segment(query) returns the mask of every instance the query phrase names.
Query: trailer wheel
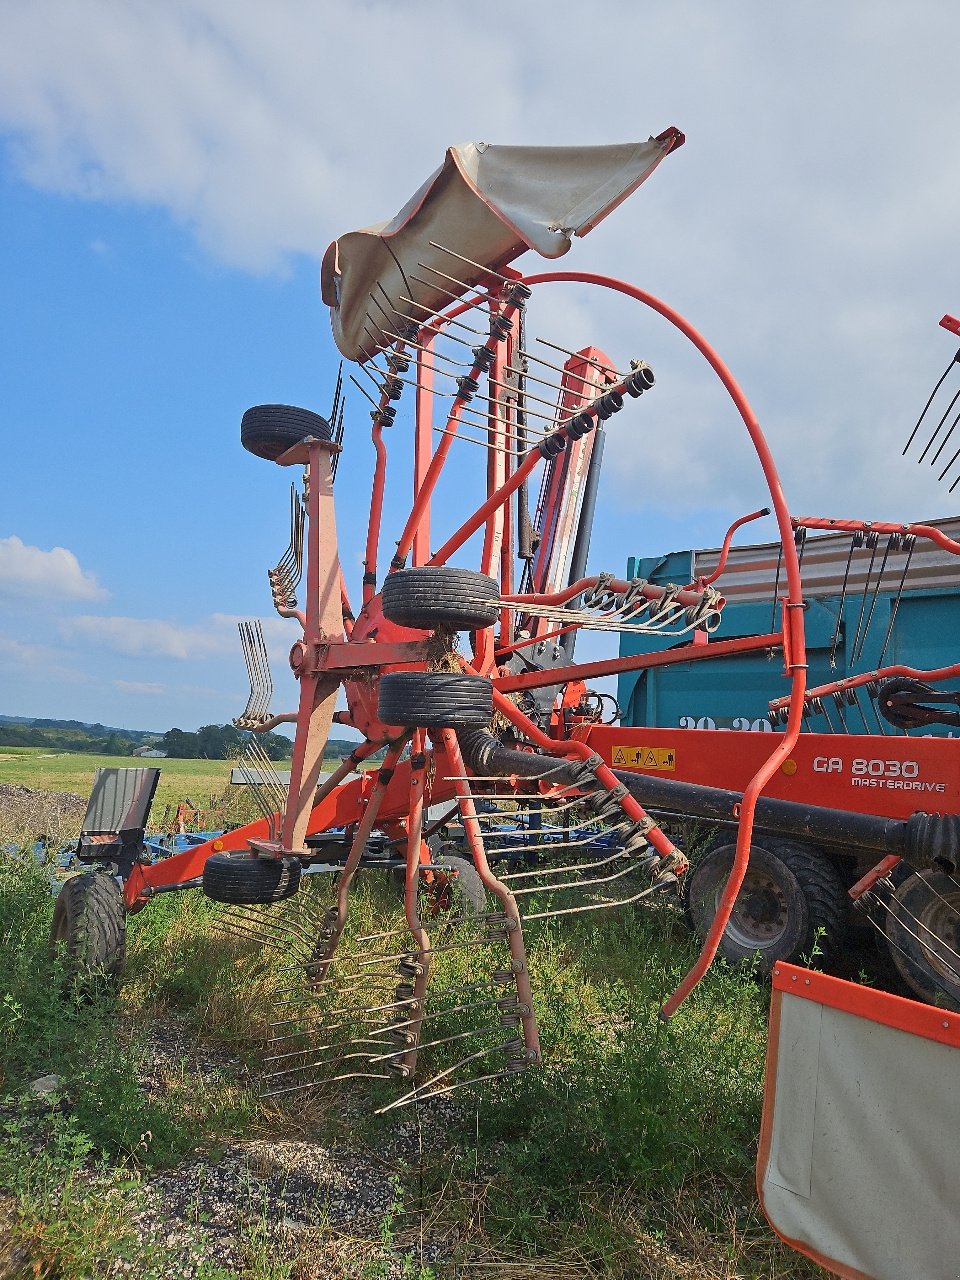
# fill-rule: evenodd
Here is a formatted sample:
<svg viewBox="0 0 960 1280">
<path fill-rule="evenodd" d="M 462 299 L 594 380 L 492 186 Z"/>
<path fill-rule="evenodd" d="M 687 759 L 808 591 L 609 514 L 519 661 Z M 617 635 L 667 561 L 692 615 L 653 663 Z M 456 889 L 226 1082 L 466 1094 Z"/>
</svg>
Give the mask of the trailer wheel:
<svg viewBox="0 0 960 1280">
<path fill-rule="evenodd" d="M 55 902 L 49 945 L 51 957 L 63 956 L 70 990 L 89 997 L 99 990 L 117 991 L 122 978 L 125 956 L 126 934 L 125 910 L 121 889 L 111 875 L 102 872 L 90 871 L 70 878 L 64 883 Z"/>
<path fill-rule="evenodd" d="M 885 927 L 885 938 L 890 956 L 897 971 L 912 994 L 925 1002 L 960 1011 L 960 881 L 931 868 L 909 876 L 898 885 L 889 899 Z"/>
<path fill-rule="evenodd" d="M 483 677 L 452 675 L 434 672 L 392 672 L 382 677 L 379 683 L 378 714 L 383 724 L 433 728 L 461 728 L 482 727 L 489 724 L 493 716 L 492 683 Z"/>
<path fill-rule="evenodd" d="M 767 972 L 776 961 L 799 962 L 824 961 L 839 941 L 846 912 L 846 898 L 840 877 L 825 856 L 817 850 L 762 836 L 763 843 L 752 843 L 748 870 L 720 945 L 721 953 L 735 963 L 757 956 Z M 714 918 L 734 860 L 735 844 L 724 835 L 725 842 L 709 850 L 688 874 L 685 892 L 689 922 L 698 934 L 705 935 Z"/>
<path fill-rule="evenodd" d="M 309 410 L 292 406 L 268 404 L 251 407 L 243 415 L 241 422 L 241 441 L 243 448 L 255 455 L 275 462 L 282 454 L 308 436 L 329 441 L 332 437 L 331 425 L 320 415 Z"/>
<path fill-rule="evenodd" d="M 469 631 L 489 627 L 497 621 L 500 611 L 498 584 L 493 578 L 472 570 L 442 566 L 412 568 L 391 573 L 384 581 L 381 598 L 384 617 L 397 624 L 417 629 L 430 630 L 443 626 L 459 631 Z"/>
<path fill-rule="evenodd" d="M 301 876 L 301 864 L 297 859 L 252 858 L 247 853 L 235 854 L 222 853 L 210 856 L 205 862 L 203 872 L 203 893 L 214 901 L 230 904 L 267 904 L 283 900 L 293 895 L 299 888 Z"/>
</svg>

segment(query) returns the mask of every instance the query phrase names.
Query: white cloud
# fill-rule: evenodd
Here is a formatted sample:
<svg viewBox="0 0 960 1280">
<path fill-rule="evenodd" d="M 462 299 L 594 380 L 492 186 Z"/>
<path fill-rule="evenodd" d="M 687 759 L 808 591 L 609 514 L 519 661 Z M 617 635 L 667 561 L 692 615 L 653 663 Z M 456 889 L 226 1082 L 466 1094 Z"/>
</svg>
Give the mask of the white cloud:
<svg viewBox="0 0 960 1280">
<path fill-rule="evenodd" d="M 192 624 L 183 624 L 163 619 L 114 616 L 80 615 L 60 623 L 64 639 L 96 646 L 102 650 L 127 657 L 169 659 L 188 661 L 215 659 L 227 655 L 239 659 L 240 645 L 237 631 L 238 617 L 214 613 L 204 621 Z M 274 660 L 289 647 L 293 635 L 299 634 L 298 630 L 291 631 L 293 624 L 277 618 L 262 620 L 265 637 Z"/>
<path fill-rule="evenodd" d="M 98 582 L 93 574 L 82 569 L 74 553 L 65 548 L 55 547 L 48 551 L 26 544 L 16 535 L 0 539 L 0 592 L 21 596 L 43 596 L 53 604 L 59 600 L 93 600 L 106 598 L 109 594 Z"/>
<path fill-rule="evenodd" d="M 113 680 L 113 687 L 122 693 L 127 693 L 152 696 L 163 695 L 167 693 L 166 687 L 160 684 L 121 680 Z"/>
<path fill-rule="evenodd" d="M 953 156 L 960 115 L 952 58 L 960 31 L 960 9 L 925 0 L 907 6 L 887 0 L 812 1 L 792 8 L 755 0 L 720 10 L 685 0 L 609 0 L 602 12 L 606 41 L 585 59 L 583 5 L 557 0 L 546 23 L 542 6 L 490 1 L 481 24 L 462 6 L 415 0 L 401 6 L 382 0 L 275 0 L 182 0 L 162 5 L 143 0 L 1 0 L 0 123 L 19 174 L 47 190 L 164 209 L 220 261 L 263 271 L 301 254 L 316 258 L 336 234 L 392 215 L 440 160 L 447 144 L 476 137 L 502 142 L 585 143 L 638 138 L 676 122 L 689 140 L 628 203 L 570 253 L 569 264 L 621 275 L 676 303 L 716 346 L 761 413 L 794 508 L 902 518 L 951 506 L 929 475 L 899 459 L 899 449 L 947 352 L 935 322 L 960 296 L 954 246 L 960 183 Z M 669 353 L 670 333 L 619 311 L 609 346 L 615 359 L 644 354 L 662 377 L 656 434 L 611 425 L 608 471 L 620 494 L 640 494 L 655 507 L 694 511 L 705 502 L 739 511 L 758 503 L 757 470 L 739 428 L 706 385 L 709 372 Z M 573 346 L 579 304 L 557 313 L 553 335 Z M 205 647 L 203 637 L 168 633 L 160 649 Z"/>
</svg>

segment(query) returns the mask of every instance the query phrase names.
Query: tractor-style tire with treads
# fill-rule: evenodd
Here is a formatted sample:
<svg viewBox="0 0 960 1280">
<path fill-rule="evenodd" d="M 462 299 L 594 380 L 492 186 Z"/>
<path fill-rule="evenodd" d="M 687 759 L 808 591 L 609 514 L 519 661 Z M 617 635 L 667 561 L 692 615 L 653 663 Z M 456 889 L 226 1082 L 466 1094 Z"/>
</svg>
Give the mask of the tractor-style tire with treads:
<svg viewBox="0 0 960 1280">
<path fill-rule="evenodd" d="M 426 566 L 396 571 L 387 576 L 382 589 L 382 608 L 386 619 L 397 624 L 417 629 L 430 630 L 445 627 L 455 631 L 470 631 L 487 628 L 498 620 L 500 613 L 500 595 L 498 583 L 492 578 L 478 571 L 446 566 Z"/>
<path fill-rule="evenodd" d="M 287 405 L 268 404 L 250 407 L 243 415 L 241 422 L 241 442 L 244 449 L 257 456 L 274 462 L 291 448 L 308 437 L 329 441 L 332 437 L 331 426 L 326 419 L 310 410 Z"/>
<path fill-rule="evenodd" d="M 839 874 L 820 850 L 757 833 L 753 839 L 747 873 L 720 944 L 720 953 L 735 963 L 757 957 L 762 968 L 768 972 L 776 961 L 801 962 L 820 967 L 835 949 L 843 935 L 847 908 L 845 890 Z M 714 839 L 713 846 L 694 864 L 685 878 L 684 895 L 688 920 L 696 932 L 705 936 L 713 919 L 732 866 L 735 852 L 735 834 L 726 832 Z"/>
<path fill-rule="evenodd" d="M 211 855 L 204 864 L 202 885 L 204 894 L 212 900 L 227 904 L 258 905 L 282 901 L 297 892 L 301 877 L 301 863 L 295 858 L 254 858 L 245 853 L 235 854 L 221 853 Z"/>
<path fill-rule="evenodd" d="M 458 729 L 487 726 L 493 716 L 492 682 L 482 677 L 457 675 L 436 672 L 392 672 L 383 676 L 379 682 L 378 714 L 382 724 L 414 727 Z"/>
<path fill-rule="evenodd" d="M 124 969 L 126 941 L 126 913 L 121 889 L 116 880 L 106 872 L 90 871 L 73 876 L 64 883 L 56 899 L 50 933 L 50 951 L 53 958 L 62 956 L 69 990 L 76 994 L 90 998 L 101 991 L 115 992 L 120 986 Z"/>
</svg>

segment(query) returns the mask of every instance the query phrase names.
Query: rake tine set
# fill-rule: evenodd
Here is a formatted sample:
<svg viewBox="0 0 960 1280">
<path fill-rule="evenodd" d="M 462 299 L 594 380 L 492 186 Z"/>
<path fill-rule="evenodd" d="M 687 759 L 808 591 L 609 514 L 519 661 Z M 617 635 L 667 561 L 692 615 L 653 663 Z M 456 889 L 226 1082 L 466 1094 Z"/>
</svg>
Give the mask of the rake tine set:
<svg viewBox="0 0 960 1280">
<path fill-rule="evenodd" d="M 250 693 L 244 711 L 232 721 L 239 730 L 254 730 L 270 719 L 269 705 L 273 694 L 273 683 L 262 626 L 258 619 L 238 624 L 244 658 L 250 686 Z"/>
<path fill-rule="evenodd" d="M 960 422 L 960 409 L 954 410 L 960 400 L 960 387 L 950 397 L 933 430 L 917 459 L 918 465 L 924 462 L 930 453 L 929 466 L 936 467 L 951 441 Z M 933 416 L 937 414 L 950 391 L 941 391 L 954 366 L 960 362 L 959 349 L 936 383 L 901 453 L 906 456 L 914 442 L 927 415 L 936 400 Z M 960 458 L 960 449 L 956 449 L 938 474 L 938 480 L 944 480 Z M 940 322 L 941 327 L 960 335 L 960 322 L 949 316 L 945 316 Z M 948 492 L 953 492 L 960 480 L 959 473 L 949 487 Z"/>
</svg>

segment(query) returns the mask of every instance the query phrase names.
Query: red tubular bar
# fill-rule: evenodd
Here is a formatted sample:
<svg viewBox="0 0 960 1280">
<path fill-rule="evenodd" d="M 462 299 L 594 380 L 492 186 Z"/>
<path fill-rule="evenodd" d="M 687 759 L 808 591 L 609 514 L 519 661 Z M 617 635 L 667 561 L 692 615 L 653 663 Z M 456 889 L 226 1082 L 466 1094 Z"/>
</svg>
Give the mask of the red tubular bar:
<svg viewBox="0 0 960 1280">
<path fill-rule="evenodd" d="M 398 543 L 395 563 L 405 560 L 422 517 L 429 507 L 439 476 L 460 424 L 461 415 L 467 401 L 458 396 L 451 409 L 444 432 L 434 454 Z M 514 301 L 508 299 L 500 313 L 505 318 L 510 319 L 523 303 L 519 298 Z M 489 352 L 495 361 L 497 352 L 503 341 L 491 336 L 479 350 Z M 469 377 L 475 380 L 484 372 L 484 357 L 478 357 L 470 370 Z M 434 558 L 429 561 L 431 565 L 437 562 Z"/>
<path fill-rule="evenodd" d="M 536 593 L 508 595 L 501 596 L 505 602 L 521 605 L 530 604 L 538 604 L 550 606 L 561 606 L 589 588 L 596 587 L 600 582 L 600 576 L 594 576 L 581 579 L 558 591 L 542 594 Z M 674 596 L 678 602 L 686 607 L 700 605 L 703 600 L 702 593 L 690 586 Z M 648 600 L 659 601 L 669 594 L 668 588 L 648 582 L 641 593 Z M 623 593 L 630 589 L 632 584 L 623 580 L 611 579 L 604 583 L 605 589 L 617 594 Z"/>
<path fill-rule="evenodd" d="M 698 960 L 663 1007 L 662 1016 L 670 1017 L 707 971 L 717 951 L 747 869 L 757 797 L 795 745 L 800 732 L 806 668 L 801 577 L 790 516 L 774 460 L 752 408 L 726 365 L 700 333 L 677 311 L 647 292 L 612 278 L 587 272 L 566 271 L 545 273 L 527 278 L 527 285 L 559 281 L 598 285 L 631 297 L 656 311 L 688 338 L 710 364 L 733 400 L 755 449 L 768 487 L 784 550 L 787 590 L 783 616 L 784 659 L 792 682 L 790 711 L 786 729 L 775 750 L 745 788 L 740 808 L 740 822 L 734 864 Z"/>
<path fill-rule="evenodd" d="M 527 454 L 518 468 L 499 490 L 489 496 L 485 503 L 456 531 L 430 560 L 429 565 L 442 565 L 485 523 L 492 512 L 505 503 L 544 458 L 540 450 L 540 445 L 535 447 Z M 603 389 L 605 394 L 626 391 L 626 379 L 622 379 Z M 595 406 L 589 403 L 582 406 L 577 412 L 596 416 Z M 569 423 L 561 422 L 553 436 L 566 436 Z M 538 282 L 545 279 L 564 278 L 560 276 L 530 277 L 531 282 Z M 447 436 L 444 440 L 451 440 L 452 436 Z M 597 282 L 601 277 L 594 277 Z"/>
<path fill-rule="evenodd" d="M 770 514 L 770 508 L 764 508 L 757 511 L 741 517 L 732 523 L 724 538 L 717 566 L 710 575 L 701 576 L 687 586 L 685 590 L 702 589 L 710 585 L 720 577 L 726 566 L 733 535 L 741 526 Z"/>
<path fill-rule="evenodd" d="M 826 531 L 878 533 L 910 535 L 931 541 L 951 554 L 960 555 L 960 543 L 950 538 L 940 530 L 932 526 L 921 524 L 902 524 L 879 522 L 798 516 L 792 518 L 792 527 Z"/>
<path fill-rule="evenodd" d="M 448 729 L 442 729 L 430 735 L 441 742 L 456 776 L 455 786 L 464 828 L 464 834 L 478 874 L 485 888 L 500 901 L 508 922 L 507 937 L 516 984 L 523 1040 L 528 1061 L 537 1063 L 541 1057 L 537 1026 L 533 1008 L 531 985 L 520 923 L 520 914 L 513 894 L 492 872 L 487 861 L 472 794 L 465 778 L 465 769 L 455 731 Z"/>
<path fill-rule="evenodd" d="M 564 680 L 585 680 L 631 671 L 722 657 L 760 650 L 781 648 L 783 641 L 782 633 L 769 633 L 764 635 L 709 642 L 705 644 L 691 643 L 681 648 L 581 664 L 571 664 L 560 668 L 494 677 L 495 688 L 503 693 L 511 693 L 526 688 L 543 687 L 558 684 L 558 674 L 562 671 Z"/>
<path fill-rule="evenodd" d="M 384 496 L 387 459 L 387 452 L 383 437 L 383 425 L 379 422 L 375 422 L 371 434 L 372 440 L 376 453 L 376 457 L 364 559 L 364 578 L 362 590 L 363 603 L 367 604 L 376 593 L 377 562 Z"/>
<path fill-rule="evenodd" d="M 494 709 L 500 712 L 527 738 L 553 756 L 575 756 L 581 759 L 588 759 L 596 754 L 587 743 L 574 739 L 558 740 L 549 738 L 508 699 L 495 688 L 493 692 Z M 654 825 L 647 835 L 648 841 L 662 857 L 671 859 L 679 871 L 686 870 L 687 860 L 660 828 Z M 624 811 L 634 822 L 645 822 L 649 820 L 646 812 L 633 796 L 628 793 L 620 799 Z M 602 784 L 609 789 L 615 789 L 620 783 L 609 767 L 601 763 L 596 767 L 595 775 Z M 463 663 L 464 670 L 471 670 L 469 664 Z"/>
<path fill-rule="evenodd" d="M 422 329 L 418 335 L 417 354 L 417 376 L 415 422 L 413 494 L 415 499 L 423 484 L 430 465 L 433 451 L 432 436 L 433 414 L 433 384 L 434 372 L 433 345 L 437 336 L 435 332 Z M 422 512 L 414 534 L 412 546 L 412 565 L 417 566 L 425 565 L 430 553 L 430 503 L 428 502 Z"/>
<path fill-rule="evenodd" d="M 441 565 L 481 527 L 485 524 L 491 512 L 502 506 L 543 459 L 538 449 L 534 448 L 524 459 L 508 480 L 478 508 L 474 515 L 457 530 L 429 560 L 430 565 Z M 444 440 L 449 440 L 453 437 L 445 436 Z"/>
<path fill-rule="evenodd" d="M 859 687 L 888 677 L 901 676 L 927 682 L 933 682 L 960 677 L 960 663 L 936 669 L 924 670 L 902 665 L 894 665 L 849 677 L 824 685 L 808 689 L 805 696 L 809 698 L 828 696 L 849 688 Z M 788 697 L 769 702 L 769 710 L 781 710 L 789 704 Z"/>
</svg>

